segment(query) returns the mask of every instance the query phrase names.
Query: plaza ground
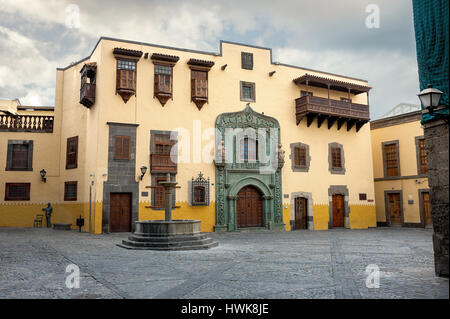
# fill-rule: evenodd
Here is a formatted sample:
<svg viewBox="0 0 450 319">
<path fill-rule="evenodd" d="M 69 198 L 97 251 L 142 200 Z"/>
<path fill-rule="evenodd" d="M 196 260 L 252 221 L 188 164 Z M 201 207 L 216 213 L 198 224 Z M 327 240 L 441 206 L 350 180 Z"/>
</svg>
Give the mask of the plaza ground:
<svg viewBox="0 0 450 319">
<path fill-rule="evenodd" d="M 325 231 L 257 232 L 213 233 L 209 235 L 219 241 L 219 247 L 203 251 L 135 251 L 121 248 L 115 245 L 127 237 L 126 233 L 96 235 L 74 231 L 59 231 L 51 229 L 0 228 L 0 298 L 189 298 L 328 298 L 449 298 L 449 279 L 435 277 L 432 242 L 430 229 L 386 228 L 365 230 L 334 229 Z M 81 270 L 80 289 L 70 289 L 66 287 L 66 266 L 75 263 Z M 379 288 L 366 288 L 366 267 L 371 264 L 377 265 L 381 271 Z"/>
</svg>

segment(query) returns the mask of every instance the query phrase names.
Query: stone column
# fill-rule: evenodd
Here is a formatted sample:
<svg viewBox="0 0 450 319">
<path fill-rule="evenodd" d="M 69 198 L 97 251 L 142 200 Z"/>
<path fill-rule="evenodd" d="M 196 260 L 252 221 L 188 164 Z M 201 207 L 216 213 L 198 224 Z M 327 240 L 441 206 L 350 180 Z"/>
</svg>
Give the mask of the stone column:
<svg viewBox="0 0 450 319">
<path fill-rule="evenodd" d="M 424 124 L 424 135 L 428 161 L 428 180 L 430 191 L 431 212 L 433 227 L 433 241 L 435 264 L 435 272 L 437 276 L 449 277 L 449 176 L 449 126 L 443 120 L 436 120 Z"/>
<path fill-rule="evenodd" d="M 262 196 L 263 200 L 263 213 L 265 217 L 264 220 L 264 225 L 267 229 L 271 229 L 271 226 L 273 221 L 271 205 L 270 204 L 273 197 L 272 195 L 264 195 Z"/>
<path fill-rule="evenodd" d="M 228 231 L 235 231 L 237 230 L 236 215 L 236 202 L 237 196 L 233 195 L 230 195 L 227 197 L 229 201 L 228 203 L 229 215 L 228 213 L 229 218 L 228 225 Z"/>
</svg>

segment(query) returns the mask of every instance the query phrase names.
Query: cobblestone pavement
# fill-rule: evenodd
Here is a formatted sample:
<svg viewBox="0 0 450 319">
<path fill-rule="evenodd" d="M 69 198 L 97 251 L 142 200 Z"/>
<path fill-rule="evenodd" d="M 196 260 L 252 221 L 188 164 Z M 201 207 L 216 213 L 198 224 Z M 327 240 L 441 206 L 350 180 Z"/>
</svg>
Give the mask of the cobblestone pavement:
<svg viewBox="0 0 450 319">
<path fill-rule="evenodd" d="M 128 250 L 115 246 L 129 234 L 113 234 L 95 235 L 73 231 L 57 231 L 50 229 L 34 229 L 0 228 L 0 298 L 241 298 L 449 298 L 449 279 L 435 277 L 434 272 L 431 229 L 383 228 L 364 230 L 337 229 L 325 231 L 268 232 L 264 231 L 211 234 L 219 243 L 219 247 L 204 251 L 186 251 L 172 252 Z M 73 263 L 80 267 L 81 277 L 79 290 L 66 288 L 66 266 Z M 366 288 L 366 267 L 370 264 L 377 264 L 381 272 L 379 288 Z"/>
</svg>

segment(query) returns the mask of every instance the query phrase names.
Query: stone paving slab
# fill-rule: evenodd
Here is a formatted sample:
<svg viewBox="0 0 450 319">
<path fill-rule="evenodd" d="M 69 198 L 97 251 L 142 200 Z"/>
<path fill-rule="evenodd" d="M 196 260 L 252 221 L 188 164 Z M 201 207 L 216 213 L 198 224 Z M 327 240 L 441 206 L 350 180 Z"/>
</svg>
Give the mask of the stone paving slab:
<svg viewBox="0 0 450 319">
<path fill-rule="evenodd" d="M 115 246 L 130 235 L 126 233 L 96 235 L 74 231 L 59 232 L 52 229 L 0 228 L 0 298 L 154 298 L 158 299 L 185 298 L 249 298 L 253 299 L 278 298 L 332 299 L 337 298 L 381 298 L 394 299 L 414 298 L 449 299 L 448 279 L 435 277 L 431 235 L 433 231 L 425 229 L 385 228 L 364 230 L 335 229 L 326 231 L 303 231 L 281 232 L 262 231 L 208 234 L 219 243 L 219 247 L 203 251 L 140 251 L 128 250 Z M 80 269 L 80 289 L 70 289 L 66 287 L 66 266 L 75 263 Z M 370 264 L 376 264 L 380 270 L 380 288 L 366 288 L 366 267 Z"/>
</svg>

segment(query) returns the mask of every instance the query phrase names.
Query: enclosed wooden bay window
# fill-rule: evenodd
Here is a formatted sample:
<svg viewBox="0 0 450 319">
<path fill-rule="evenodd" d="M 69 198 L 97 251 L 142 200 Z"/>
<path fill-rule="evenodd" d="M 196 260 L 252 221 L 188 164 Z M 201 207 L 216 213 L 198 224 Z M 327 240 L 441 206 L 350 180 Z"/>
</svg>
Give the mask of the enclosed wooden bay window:
<svg viewBox="0 0 450 319">
<path fill-rule="evenodd" d="M 164 54 L 154 53 L 151 58 L 154 64 L 154 97 L 158 98 L 163 107 L 169 99 L 173 99 L 173 67 L 179 59 L 179 57 Z"/>
<path fill-rule="evenodd" d="M 96 87 L 96 73 L 97 67 L 95 62 L 93 63 L 88 63 L 84 65 L 80 72 L 81 74 L 80 98 L 80 104 L 84 105 L 85 107 L 89 108 L 95 103 Z"/>
<path fill-rule="evenodd" d="M 188 63 L 191 70 L 191 99 L 196 105 L 200 111 L 204 104 L 208 102 L 208 73 L 211 68 L 214 64 L 214 62 L 195 59 L 190 59 Z"/>
<path fill-rule="evenodd" d="M 120 95 L 125 103 L 129 100 L 131 96 L 136 94 L 137 70 L 137 63 L 142 55 L 141 51 L 130 50 L 121 48 L 115 48 L 113 52 L 117 61 L 116 84 L 116 94 Z"/>
</svg>

